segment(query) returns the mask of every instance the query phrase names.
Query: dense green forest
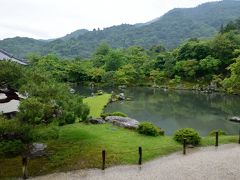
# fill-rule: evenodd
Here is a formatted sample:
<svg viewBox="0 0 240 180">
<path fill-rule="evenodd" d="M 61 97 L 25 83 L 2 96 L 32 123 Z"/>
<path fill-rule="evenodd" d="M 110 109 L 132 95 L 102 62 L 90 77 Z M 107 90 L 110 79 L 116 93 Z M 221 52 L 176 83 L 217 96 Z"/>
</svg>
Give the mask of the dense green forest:
<svg viewBox="0 0 240 180">
<path fill-rule="evenodd" d="M 60 59 L 55 55 L 40 56 L 34 55 L 29 56 L 30 66 L 43 72 L 48 72 L 55 79 L 60 82 L 75 83 L 81 83 L 112 86 L 118 85 L 137 86 L 142 85 L 195 89 L 207 89 L 212 88 L 218 90 L 233 92 L 239 92 L 239 71 L 240 39 L 240 18 L 221 28 L 220 32 L 212 38 L 201 40 L 194 38 L 189 40 L 178 47 L 170 51 L 166 50 L 162 45 L 155 45 L 148 49 L 140 46 L 133 46 L 124 49 L 122 48 L 118 49 L 112 48 L 106 43 L 100 45 L 89 59 L 77 59 L 70 61 L 67 59 Z M 215 87 L 209 87 L 210 84 Z"/>
<path fill-rule="evenodd" d="M 40 56 L 33 54 L 28 56 L 29 66 L 16 68 L 21 70 L 21 72 L 16 72 L 15 67 L 6 65 L 1 72 L 1 82 L 15 83 L 9 86 L 16 89 L 20 88 L 15 84 L 26 84 L 22 82 L 34 82 L 35 80 L 24 80 L 16 81 L 20 77 L 16 73 L 25 75 L 23 77 L 35 78 L 35 75 L 43 76 L 49 76 L 43 80 L 52 79 L 59 83 L 80 83 L 112 86 L 119 85 L 136 86 L 143 85 L 169 87 L 175 87 L 184 88 L 184 85 L 189 84 L 189 89 L 194 87 L 190 85 L 198 85 L 194 88 L 205 88 L 211 83 L 222 90 L 227 90 L 231 92 L 239 92 L 239 72 L 240 38 L 240 18 L 235 21 L 233 21 L 222 27 L 218 34 L 212 38 L 201 40 L 194 38 L 191 39 L 172 50 L 168 50 L 164 47 L 160 45 L 155 45 L 147 49 L 140 46 L 133 46 L 126 48 L 113 48 L 106 43 L 100 44 L 90 58 L 86 59 L 82 59 L 76 58 L 73 60 L 59 58 L 58 56 L 51 54 L 44 56 Z M 38 84 L 38 78 L 35 83 Z M 26 73 L 23 69 L 27 69 Z M 26 74 L 27 71 L 30 75 Z"/>
<path fill-rule="evenodd" d="M 145 48 L 149 48 L 156 44 L 160 44 L 169 49 L 177 47 L 180 44 L 191 38 L 203 38 L 210 37 L 217 33 L 222 25 L 224 25 L 231 20 L 235 20 L 240 15 L 240 2 L 235 0 L 223 0 L 225 1 L 206 3 L 194 8 L 173 9 L 161 17 L 147 23 L 132 25 L 124 24 L 103 29 L 104 30 L 96 29 L 92 31 L 82 30 L 78 30 L 64 37 L 53 40 L 45 41 L 17 37 L 15 38 L 11 38 L 0 41 L 0 48 L 4 49 L 10 53 L 20 57 L 25 58 L 30 53 L 37 53 L 41 55 L 46 55 L 50 53 L 56 54 L 60 57 L 71 58 L 81 57 L 82 58 L 90 57 L 92 53 L 101 43 L 105 42 L 113 48 L 127 48 L 131 46 L 141 46 Z"/>
</svg>

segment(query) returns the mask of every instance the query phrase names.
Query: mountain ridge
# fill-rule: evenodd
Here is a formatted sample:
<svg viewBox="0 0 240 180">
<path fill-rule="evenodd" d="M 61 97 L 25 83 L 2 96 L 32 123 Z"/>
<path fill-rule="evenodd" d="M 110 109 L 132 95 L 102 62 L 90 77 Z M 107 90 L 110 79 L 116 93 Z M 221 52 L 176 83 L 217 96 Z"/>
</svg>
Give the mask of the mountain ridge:
<svg viewBox="0 0 240 180">
<path fill-rule="evenodd" d="M 233 20 L 237 19 L 240 15 L 240 1 L 232 0 L 223 0 L 225 1 L 208 2 L 193 8 L 176 8 L 171 10 L 164 15 L 147 22 L 133 25 L 129 24 L 124 24 L 108 27 L 101 30 L 99 29 L 95 29 L 91 31 L 84 29 L 77 30 L 63 37 L 48 41 L 44 41 L 40 42 L 31 38 L 23 38 L 23 40 L 18 38 L 10 38 L 0 41 L 0 48 L 4 49 L 16 56 L 25 57 L 29 53 L 37 53 L 43 55 L 50 53 L 53 53 L 66 58 L 84 57 L 89 57 L 99 44 L 105 42 L 114 48 L 126 48 L 133 45 L 146 47 L 147 49 L 153 45 L 160 44 L 168 48 L 173 48 L 190 38 L 207 38 L 212 36 L 218 32 L 221 26 Z"/>
</svg>

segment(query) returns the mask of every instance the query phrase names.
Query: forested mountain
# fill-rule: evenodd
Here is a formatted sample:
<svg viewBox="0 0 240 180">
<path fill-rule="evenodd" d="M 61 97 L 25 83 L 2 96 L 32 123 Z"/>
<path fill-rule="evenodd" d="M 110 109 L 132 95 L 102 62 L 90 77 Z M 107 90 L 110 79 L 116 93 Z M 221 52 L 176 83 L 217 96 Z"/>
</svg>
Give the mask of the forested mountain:
<svg viewBox="0 0 240 180">
<path fill-rule="evenodd" d="M 112 48 L 125 48 L 134 45 L 139 45 L 147 48 L 157 44 L 161 44 L 167 48 L 171 48 L 175 47 L 184 41 L 191 38 L 203 38 L 210 37 L 218 32 L 221 26 L 239 17 L 240 13 L 240 1 L 232 0 L 223 0 L 225 1 L 206 3 L 194 8 L 178 8 L 170 11 L 161 17 L 146 23 L 133 25 L 123 24 L 118 26 L 114 26 L 100 30 L 86 31 L 88 30 L 78 30 L 64 37 L 49 42 L 45 41 L 40 41 L 27 38 L 11 38 L 0 41 L 0 48 L 4 49 L 9 52 L 16 55 L 16 56 L 25 57 L 27 53 L 31 53 L 32 52 L 44 55 L 50 53 L 54 53 L 60 56 L 72 58 L 77 57 L 89 57 L 99 44 L 106 41 Z"/>
<path fill-rule="evenodd" d="M 28 53 L 33 52 L 40 52 L 40 48 L 45 45 L 48 41 L 35 40 L 35 39 L 24 37 L 16 37 L 14 38 L 8 38 L 0 41 L 0 49 L 4 49 L 5 50 L 9 53 L 14 55 L 19 58 L 24 58 Z"/>
<path fill-rule="evenodd" d="M 83 35 L 87 32 L 89 31 L 86 29 L 81 29 L 77 30 L 69 34 L 68 34 L 60 39 L 64 40 L 68 40 L 72 38 L 76 38 L 81 35 Z"/>
</svg>

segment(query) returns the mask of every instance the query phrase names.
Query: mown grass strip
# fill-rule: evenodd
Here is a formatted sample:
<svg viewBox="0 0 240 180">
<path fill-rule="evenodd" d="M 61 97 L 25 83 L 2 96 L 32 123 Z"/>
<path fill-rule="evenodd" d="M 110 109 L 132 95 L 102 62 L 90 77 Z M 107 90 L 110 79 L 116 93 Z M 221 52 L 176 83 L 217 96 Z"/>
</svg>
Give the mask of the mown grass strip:
<svg viewBox="0 0 240 180">
<path fill-rule="evenodd" d="M 90 116 L 95 117 L 93 118 L 100 117 L 101 113 L 103 112 L 104 108 L 108 103 L 111 97 L 111 94 L 104 94 L 102 95 L 90 97 L 83 99 L 83 102 L 89 106 L 90 108 Z"/>
</svg>

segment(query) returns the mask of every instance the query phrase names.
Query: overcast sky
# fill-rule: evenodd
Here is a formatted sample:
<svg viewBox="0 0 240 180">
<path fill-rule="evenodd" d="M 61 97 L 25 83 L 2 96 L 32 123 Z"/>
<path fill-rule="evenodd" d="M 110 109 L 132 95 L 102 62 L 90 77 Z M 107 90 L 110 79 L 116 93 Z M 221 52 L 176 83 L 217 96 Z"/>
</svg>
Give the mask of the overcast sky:
<svg viewBox="0 0 240 180">
<path fill-rule="evenodd" d="M 124 23 L 134 24 L 137 23 L 146 22 L 159 17 L 171 9 L 178 7 L 194 7 L 205 2 L 215 1 L 217 0 L 0 0 L 1 9 L 0 10 L 0 39 L 17 36 L 28 37 L 39 39 L 46 39 L 60 37 L 78 29 L 86 29 L 91 30 L 99 27 L 100 29 L 114 25 L 118 25 Z"/>
</svg>

